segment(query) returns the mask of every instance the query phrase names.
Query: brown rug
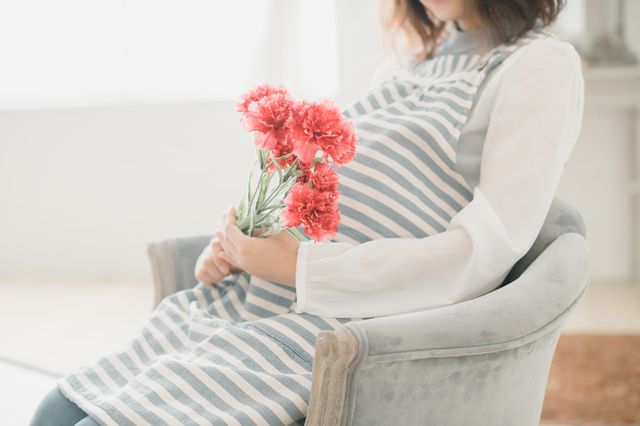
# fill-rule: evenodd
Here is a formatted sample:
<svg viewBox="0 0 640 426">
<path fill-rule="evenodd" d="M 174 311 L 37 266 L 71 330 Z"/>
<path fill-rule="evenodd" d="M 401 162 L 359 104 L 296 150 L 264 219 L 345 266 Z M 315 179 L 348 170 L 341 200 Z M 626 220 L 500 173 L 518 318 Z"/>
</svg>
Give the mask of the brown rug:
<svg viewBox="0 0 640 426">
<path fill-rule="evenodd" d="M 640 425 L 640 335 L 561 334 L 552 363 L 542 413 L 542 424 L 591 425 L 595 426 Z"/>
</svg>

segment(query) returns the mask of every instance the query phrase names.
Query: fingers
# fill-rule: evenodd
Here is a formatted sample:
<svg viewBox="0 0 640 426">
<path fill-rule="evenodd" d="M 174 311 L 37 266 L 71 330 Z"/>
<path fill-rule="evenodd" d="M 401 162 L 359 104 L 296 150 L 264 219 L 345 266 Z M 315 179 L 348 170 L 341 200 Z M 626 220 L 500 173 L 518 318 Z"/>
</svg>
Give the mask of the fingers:
<svg viewBox="0 0 640 426">
<path fill-rule="evenodd" d="M 202 282 L 208 286 L 222 278 L 230 272 L 231 266 L 225 259 L 219 256 L 222 251 L 221 243 L 217 237 L 213 237 L 198 259 L 196 267 L 195 276 L 198 281 Z"/>
<path fill-rule="evenodd" d="M 217 257 L 221 260 L 229 264 L 230 270 L 235 267 L 235 273 L 244 269 L 241 263 L 242 256 L 241 253 L 246 251 L 246 244 L 252 239 L 243 233 L 238 227 L 236 223 L 236 211 L 234 207 L 230 206 L 227 212 L 221 214 L 222 217 L 223 229 L 215 231 L 215 235 L 221 246 L 221 250 L 217 253 Z"/>
<path fill-rule="evenodd" d="M 216 256 L 212 253 L 210 253 L 210 254 L 205 261 L 205 265 L 206 269 L 210 272 L 212 276 L 216 277 L 218 279 L 222 276 L 220 275 L 226 274 L 225 271 L 220 268 L 215 260 Z"/>
<path fill-rule="evenodd" d="M 196 271 L 195 276 L 198 281 L 203 283 L 209 286 L 216 281 L 216 277 L 211 270 L 206 264 L 206 255 L 203 253 L 199 259 L 196 267 Z"/>
<path fill-rule="evenodd" d="M 223 254 L 222 250 L 222 246 L 219 240 L 216 240 L 212 245 L 212 253 L 211 258 L 219 271 L 225 275 L 229 274 L 230 269 L 231 267 L 230 263 L 221 256 Z"/>
<path fill-rule="evenodd" d="M 243 271 L 243 269 L 240 265 L 239 260 L 230 257 L 228 253 L 224 251 L 224 245 L 229 244 L 223 234 L 220 230 L 216 230 L 210 244 L 211 248 L 215 254 L 214 260 L 215 260 L 221 270 L 225 270 L 226 274 L 231 273 L 238 273 Z M 228 246 L 228 250 L 233 250 L 233 247 Z M 224 221 L 224 214 L 223 212 L 223 223 Z"/>
<path fill-rule="evenodd" d="M 216 231 L 216 235 L 219 239 L 222 246 L 223 252 L 219 255 L 234 266 L 240 267 L 239 255 L 236 248 L 233 243 L 231 243 L 221 231 Z"/>
<path fill-rule="evenodd" d="M 227 213 L 224 217 L 224 229 L 225 237 L 238 248 L 242 247 L 242 246 L 250 237 L 243 233 L 238 227 L 236 223 L 236 212 L 234 207 L 230 206 Z"/>
</svg>

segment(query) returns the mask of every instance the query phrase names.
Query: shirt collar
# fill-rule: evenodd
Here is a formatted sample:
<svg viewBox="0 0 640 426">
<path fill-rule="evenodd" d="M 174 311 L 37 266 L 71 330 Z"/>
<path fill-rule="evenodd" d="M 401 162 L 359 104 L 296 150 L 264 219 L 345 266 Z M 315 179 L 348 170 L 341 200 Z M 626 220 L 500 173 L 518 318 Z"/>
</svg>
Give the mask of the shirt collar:
<svg viewBox="0 0 640 426">
<path fill-rule="evenodd" d="M 493 38 L 488 26 L 485 26 L 475 30 L 469 31 L 464 31 L 459 28 L 457 21 L 454 21 L 450 26 L 450 33 L 442 42 L 435 51 L 435 55 L 446 54 L 481 54 L 491 49 L 494 45 Z"/>
</svg>

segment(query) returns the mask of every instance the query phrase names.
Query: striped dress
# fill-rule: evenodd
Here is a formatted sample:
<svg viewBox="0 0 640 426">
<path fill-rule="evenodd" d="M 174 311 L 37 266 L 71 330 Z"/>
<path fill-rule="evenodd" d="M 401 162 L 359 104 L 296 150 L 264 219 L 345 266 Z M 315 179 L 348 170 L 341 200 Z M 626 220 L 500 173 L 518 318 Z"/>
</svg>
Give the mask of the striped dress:
<svg viewBox="0 0 640 426">
<path fill-rule="evenodd" d="M 59 379 L 57 384 L 62 393 L 101 425 L 281 425 L 304 424 L 310 398 L 315 338 L 320 331 L 335 329 L 345 323 L 363 318 L 333 318 L 295 312 L 296 294 L 294 288 L 243 273 L 225 277 L 210 288 L 200 283 L 193 288 L 180 291 L 164 298 L 135 336 L 119 348 Z M 443 232 L 452 217 L 472 200 L 473 191 L 456 167 L 456 153 L 461 130 L 467 120 L 478 89 L 488 74 L 516 49 L 536 38 L 554 36 L 537 27 L 514 42 L 496 46 L 484 54 L 443 54 L 414 66 L 407 63 L 342 112 L 353 121 L 359 136 L 354 160 L 338 169 L 342 221 L 333 241 L 365 242 L 377 238 L 397 237 L 420 238 Z"/>
</svg>

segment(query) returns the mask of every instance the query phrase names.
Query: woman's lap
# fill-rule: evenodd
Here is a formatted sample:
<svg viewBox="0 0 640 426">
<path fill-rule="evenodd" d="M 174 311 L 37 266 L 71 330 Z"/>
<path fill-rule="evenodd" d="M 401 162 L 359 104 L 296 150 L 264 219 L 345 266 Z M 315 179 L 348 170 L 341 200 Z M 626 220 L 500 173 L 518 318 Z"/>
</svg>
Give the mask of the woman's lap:
<svg viewBox="0 0 640 426">
<path fill-rule="evenodd" d="M 194 407 L 204 403 L 206 409 L 199 406 L 197 414 L 217 423 L 232 416 L 247 417 L 246 411 L 262 417 L 270 424 L 289 424 L 305 415 L 305 408 L 310 395 L 314 340 L 318 331 L 335 329 L 349 319 L 324 318 L 308 314 L 297 314 L 290 308 L 295 295 L 283 286 L 263 280 L 222 288 L 218 294 L 200 284 L 192 289 L 185 289 L 165 298 L 154 311 L 151 317 L 129 344 L 110 354 L 110 359 L 101 364 L 99 360 L 80 369 L 58 384 L 62 390 L 71 395 L 84 407 L 99 406 L 101 401 L 90 395 L 110 395 L 118 402 L 115 407 L 111 402 L 101 405 L 107 417 L 132 419 L 144 413 L 150 416 L 186 418 Z M 171 399 L 152 397 L 133 402 L 128 393 L 131 389 L 146 396 L 155 389 L 162 389 Z M 109 368 L 113 383 L 109 387 L 96 377 L 113 361 L 124 362 L 120 369 Z M 231 408 L 226 400 L 216 395 L 220 382 L 230 387 Z M 83 422 L 79 418 L 58 424 L 85 426 L 98 424 L 89 418 Z M 174 401 L 174 395 L 183 395 L 185 389 L 196 389 L 193 400 L 187 395 Z M 175 353 L 190 354 L 188 363 Z M 203 387 L 200 377 L 205 377 L 212 385 Z M 177 371 L 182 380 L 174 380 Z M 50 424 L 45 422 L 30 425 Z M 60 397 L 66 398 L 59 390 Z"/>
<path fill-rule="evenodd" d="M 99 425 L 74 403 L 64 396 L 57 386 L 44 396 L 36 410 L 29 426 L 94 426 Z"/>
</svg>

